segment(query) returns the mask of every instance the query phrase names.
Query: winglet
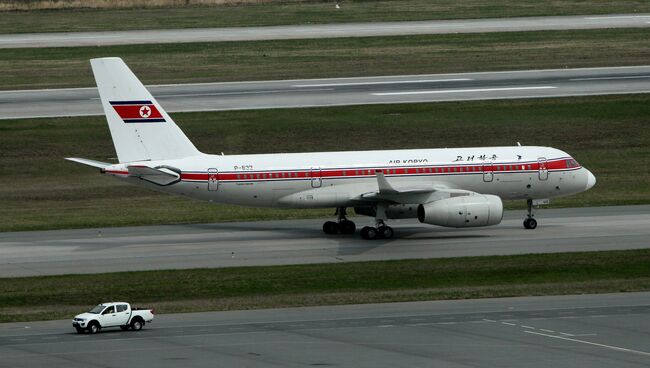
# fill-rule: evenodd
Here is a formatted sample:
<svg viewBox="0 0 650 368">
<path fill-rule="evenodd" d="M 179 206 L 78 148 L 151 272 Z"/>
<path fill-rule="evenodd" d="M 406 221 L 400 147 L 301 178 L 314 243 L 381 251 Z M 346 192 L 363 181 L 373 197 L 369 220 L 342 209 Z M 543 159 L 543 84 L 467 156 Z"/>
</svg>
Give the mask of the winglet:
<svg viewBox="0 0 650 368">
<path fill-rule="evenodd" d="M 398 194 L 398 191 L 396 190 L 389 184 L 381 170 L 376 170 L 376 175 L 378 183 L 379 190 L 379 194 L 383 195 L 388 194 Z"/>
<path fill-rule="evenodd" d="M 81 158 L 65 158 L 65 161 L 66 160 L 94 167 L 101 169 L 103 169 L 107 167 L 112 165 L 113 164 L 93 160 Z"/>
</svg>

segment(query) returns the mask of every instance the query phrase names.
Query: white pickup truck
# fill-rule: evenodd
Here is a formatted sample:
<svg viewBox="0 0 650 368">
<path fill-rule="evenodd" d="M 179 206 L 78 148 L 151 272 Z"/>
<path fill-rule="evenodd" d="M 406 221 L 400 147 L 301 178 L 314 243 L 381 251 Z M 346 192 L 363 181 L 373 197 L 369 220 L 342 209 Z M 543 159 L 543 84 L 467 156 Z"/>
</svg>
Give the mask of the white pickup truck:
<svg viewBox="0 0 650 368">
<path fill-rule="evenodd" d="M 78 333 L 82 333 L 86 331 L 93 334 L 99 332 L 102 328 L 113 327 L 119 327 L 124 331 L 131 329 L 135 331 L 142 329 L 145 324 L 151 322 L 154 318 L 154 310 L 136 308 L 132 309 L 130 303 L 120 302 L 111 302 L 99 304 L 88 312 L 77 315 L 72 319 L 72 324 Z"/>
</svg>

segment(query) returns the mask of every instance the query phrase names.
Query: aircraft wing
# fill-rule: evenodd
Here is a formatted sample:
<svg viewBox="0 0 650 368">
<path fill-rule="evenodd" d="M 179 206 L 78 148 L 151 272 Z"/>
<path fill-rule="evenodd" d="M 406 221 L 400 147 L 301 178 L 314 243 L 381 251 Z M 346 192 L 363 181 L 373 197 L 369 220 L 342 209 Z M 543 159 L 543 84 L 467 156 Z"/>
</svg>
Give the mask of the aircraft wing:
<svg viewBox="0 0 650 368">
<path fill-rule="evenodd" d="M 443 185 L 421 186 L 416 187 L 412 186 L 394 186 L 390 184 L 382 172 L 378 171 L 376 175 L 378 183 L 378 190 L 361 194 L 353 198 L 354 201 L 369 203 L 385 202 L 393 204 L 425 203 L 452 196 L 462 196 L 472 194 L 473 192 L 464 190 L 449 188 Z"/>
</svg>

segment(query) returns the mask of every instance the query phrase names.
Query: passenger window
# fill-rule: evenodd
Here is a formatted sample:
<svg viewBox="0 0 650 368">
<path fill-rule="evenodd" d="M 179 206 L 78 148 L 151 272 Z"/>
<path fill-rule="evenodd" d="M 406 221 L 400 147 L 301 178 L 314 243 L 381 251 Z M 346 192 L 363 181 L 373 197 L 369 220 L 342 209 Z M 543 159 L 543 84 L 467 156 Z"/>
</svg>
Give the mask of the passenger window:
<svg viewBox="0 0 650 368">
<path fill-rule="evenodd" d="M 117 312 L 120 313 L 118 312 L 123 312 L 127 310 L 127 306 L 125 305 L 117 305 Z"/>
<path fill-rule="evenodd" d="M 111 306 L 107 308 L 106 309 L 102 314 L 103 315 L 111 314 L 114 313 L 114 306 Z"/>
</svg>

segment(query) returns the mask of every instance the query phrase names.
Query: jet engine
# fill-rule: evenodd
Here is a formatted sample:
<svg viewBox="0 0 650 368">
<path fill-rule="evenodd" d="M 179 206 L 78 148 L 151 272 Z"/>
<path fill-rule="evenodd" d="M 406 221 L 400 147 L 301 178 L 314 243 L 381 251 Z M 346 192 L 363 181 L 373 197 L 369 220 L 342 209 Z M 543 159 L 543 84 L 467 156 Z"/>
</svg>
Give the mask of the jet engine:
<svg viewBox="0 0 650 368">
<path fill-rule="evenodd" d="M 503 205 L 501 200 L 498 196 L 477 194 L 472 195 L 453 197 L 419 205 L 417 213 L 419 221 L 423 223 L 448 227 L 474 227 L 494 225 L 501 223 L 503 215 Z"/>
</svg>

